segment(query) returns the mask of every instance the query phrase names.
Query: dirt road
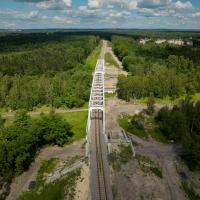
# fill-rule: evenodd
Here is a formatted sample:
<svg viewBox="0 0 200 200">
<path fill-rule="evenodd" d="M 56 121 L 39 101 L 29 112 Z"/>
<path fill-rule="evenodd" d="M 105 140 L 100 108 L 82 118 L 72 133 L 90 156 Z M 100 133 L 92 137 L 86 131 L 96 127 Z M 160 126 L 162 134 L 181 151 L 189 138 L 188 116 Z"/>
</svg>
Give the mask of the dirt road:
<svg viewBox="0 0 200 200">
<path fill-rule="evenodd" d="M 55 113 L 66 113 L 79 112 L 86 111 L 89 109 L 85 108 L 87 109 L 55 109 Z M 8 112 L 0 114 L 3 116 L 1 117 L 13 117 L 15 114 L 15 112 Z M 31 116 L 40 115 L 41 113 L 42 112 L 36 111 L 32 111 L 27 113 Z M 51 111 L 45 111 L 42 113 L 46 114 L 47 114 Z"/>
<path fill-rule="evenodd" d="M 127 72 L 124 70 L 123 69 L 122 63 L 120 62 L 114 54 L 111 48 L 112 47 L 107 47 L 106 50 L 106 52 L 111 53 L 111 54 L 117 63 L 118 63 L 119 67 L 119 68 L 116 67 L 112 65 L 110 65 L 107 63 L 105 63 L 105 90 L 107 91 L 112 90 L 110 91 L 115 91 L 116 89 L 117 82 L 118 80 L 118 76 L 121 74 L 127 75 Z"/>
</svg>

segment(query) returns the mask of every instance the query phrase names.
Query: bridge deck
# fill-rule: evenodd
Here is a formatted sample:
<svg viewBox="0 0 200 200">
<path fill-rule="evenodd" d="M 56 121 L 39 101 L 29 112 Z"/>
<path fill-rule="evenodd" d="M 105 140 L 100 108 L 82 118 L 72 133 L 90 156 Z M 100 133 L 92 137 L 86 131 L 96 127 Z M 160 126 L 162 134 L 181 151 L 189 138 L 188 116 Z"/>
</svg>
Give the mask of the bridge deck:
<svg viewBox="0 0 200 200">
<path fill-rule="evenodd" d="M 91 141 L 90 150 L 91 148 L 90 157 L 90 171 L 91 175 L 90 179 L 91 187 L 91 192 L 92 200 L 111 200 L 112 198 L 112 193 L 110 184 L 110 180 L 109 176 L 110 176 L 109 168 L 107 158 L 107 149 L 103 133 L 103 111 L 99 110 L 93 110 L 91 116 Z"/>
<path fill-rule="evenodd" d="M 104 137 L 105 129 L 105 112 L 104 107 L 105 109 L 104 94 L 104 61 L 105 47 L 105 43 L 104 43 L 100 57 L 97 62 L 95 71 L 93 75 L 93 79 L 90 97 L 89 106 L 89 110 L 87 128 L 87 141 L 89 153 L 90 175 L 90 180 L 91 200 L 112 200 L 112 194 L 110 182 L 110 175 L 108 162 L 107 157 L 107 150 L 106 141 Z"/>
</svg>

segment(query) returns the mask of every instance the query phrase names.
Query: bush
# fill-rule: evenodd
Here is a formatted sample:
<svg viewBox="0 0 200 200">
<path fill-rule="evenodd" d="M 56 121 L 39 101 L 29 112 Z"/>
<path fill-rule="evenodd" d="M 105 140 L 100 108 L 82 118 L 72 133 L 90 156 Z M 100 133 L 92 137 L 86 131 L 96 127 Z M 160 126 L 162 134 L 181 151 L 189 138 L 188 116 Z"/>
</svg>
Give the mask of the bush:
<svg viewBox="0 0 200 200">
<path fill-rule="evenodd" d="M 139 115 L 134 115 L 131 120 L 131 124 L 137 128 L 137 129 L 144 130 L 144 117 L 142 113 L 137 114 Z"/>
<path fill-rule="evenodd" d="M 37 135 L 42 138 L 41 142 L 47 144 L 56 144 L 61 146 L 66 143 L 68 142 L 68 138 L 73 136 L 73 133 L 71 132 L 71 128 L 69 124 L 60 116 L 59 115 L 54 113 L 55 112 L 52 112 L 48 115 L 42 115 L 41 119 L 37 121 L 36 122 L 35 124 Z"/>
<path fill-rule="evenodd" d="M 150 115 L 152 115 L 154 113 L 155 107 L 155 99 L 152 93 L 151 92 L 149 99 L 148 97 L 147 106 L 147 110 Z"/>
<path fill-rule="evenodd" d="M 143 124 L 139 123 L 142 121 L 137 121 L 132 123 L 136 123 L 136 126 L 131 123 L 131 121 L 132 117 L 128 115 L 122 114 L 124 115 L 122 115 L 118 118 L 118 122 L 121 127 L 128 132 L 133 134 L 139 137 L 143 138 L 147 138 L 147 134 L 144 129 L 143 126 Z M 137 128 L 138 127 L 140 128 Z"/>
<path fill-rule="evenodd" d="M 200 198 L 200 196 L 197 194 L 196 193 L 191 185 L 190 185 L 186 182 L 185 181 L 183 182 L 182 183 L 183 188 L 187 195 L 189 199 L 190 200 L 199 200 Z"/>
</svg>

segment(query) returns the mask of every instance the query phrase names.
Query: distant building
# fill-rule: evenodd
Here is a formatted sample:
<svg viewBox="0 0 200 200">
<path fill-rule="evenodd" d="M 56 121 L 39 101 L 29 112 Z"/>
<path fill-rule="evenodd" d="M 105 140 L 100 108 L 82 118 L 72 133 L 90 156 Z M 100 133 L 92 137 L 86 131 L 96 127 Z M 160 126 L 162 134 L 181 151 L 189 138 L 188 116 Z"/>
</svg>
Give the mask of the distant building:
<svg viewBox="0 0 200 200">
<path fill-rule="evenodd" d="M 181 45 L 179 46 L 184 45 L 184 41 L 181 39 L 171 39 L 167 41 L 168 43 L 168 44 Z"/>
<path fill-rule="evenodd" d="M 144 38 L 142 39 L 140 39 L 139 43 L 141 44 L 145 44 L 147 42 L 151 40 L 152 39 Z"/>
<path fill-rule="evenodd" d="M 159 39 L 154 42 L 157 44 L 161 44 L 167 41 L 165 40 L 167 39 Z"/>
<path fill-rule="evenodd" d="M 189 46 L 193 46 L 193 41 L 188 41 L 190 40 L 186 41 L 185 40 L 185 45 Z"/>
<path fill-rule="evenodd" d="M 193 46 L 193 41 L 190 39 L 185 40 L 181 39 L 168 39 L 170 40 L 162 39 L 157 39 L 155 42 L 155 44 L 161 44 L 167 42 L 165 43 L 176 45 L 182 46 L 185 45 L 189 46 Z"/>
</svg>

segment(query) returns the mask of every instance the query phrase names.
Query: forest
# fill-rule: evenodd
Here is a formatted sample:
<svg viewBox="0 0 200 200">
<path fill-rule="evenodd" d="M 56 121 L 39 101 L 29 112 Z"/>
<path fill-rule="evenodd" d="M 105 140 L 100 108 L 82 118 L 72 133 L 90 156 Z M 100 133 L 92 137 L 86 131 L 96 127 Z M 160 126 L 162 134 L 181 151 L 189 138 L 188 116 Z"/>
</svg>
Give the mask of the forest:
<svg viewBox="0 0 200 200">
<path fill-rule="evenodd" d="M 159 126 L 159 128 L 166 137 L 167 139 L 172 140 L 176 142 L 181 144 L 183 149 L 183 154 L 182 156 L 192 170 L 200 170 L 200 114 L 200 101 L 194 102 L 191 99 L 189 96 L 179 104 L 174 106 L 171 110 L 167 107 L 162 108 L 158 113 L 155 119 Z"/>
<path fill-rule="evenodd" d="M 125 37 L 121 37 L 115 36 L 112 40 L 112 45 L 115 53 L 119 58 L 121 60 L 124 67 L 129 73 L 128 77 L 120 76 L 117 87 L 118 97 L 128 101 L 132 98 L 134 99 L 138 99 L 143 97 L 147 97 L 151 94 L 158 98 L 163 98 L 168 96 L 174 99 L 182 95 L 188 94 L 192 94 L 196 93 L 200 91 L 200 48 L 196 47 L 188 46 L 179 46 L 164 44 L 158 45 L 152 42 L 149 42 L 143 45 L 131 38 Z"/>
<path fill-rule="evenodd" d="M 88 101 L 92 74 L 92 67 L 87 65 L 86 60 L 91 53 L 99 44 L 99 38 L 94 36 L 66 36 L 54 34 L 47 35 L 45 34 L 23 34 L 19 36 L 3 36 L 0 39 L 1 43 L 0 54 L 0 106 L 14 110 L 22 108 L 30 110 L 39 105 L 51 105 L 55 107 L 61 107 L 61 106 L 69 108 L 75 107 L 79 107 Z"/>
</svg>

